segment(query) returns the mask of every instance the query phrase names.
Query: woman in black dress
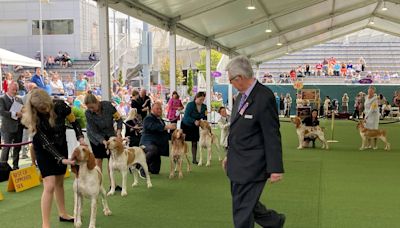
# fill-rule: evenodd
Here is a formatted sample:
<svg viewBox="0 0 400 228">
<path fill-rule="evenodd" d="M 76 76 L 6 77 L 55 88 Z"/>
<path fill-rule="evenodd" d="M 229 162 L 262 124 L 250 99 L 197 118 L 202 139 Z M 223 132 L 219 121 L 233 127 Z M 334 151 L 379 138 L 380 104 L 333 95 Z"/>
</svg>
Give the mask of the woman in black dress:
<svg viewBox="0 0 400 228">
<path fill-rule="evenodd" d="M 194 101 L 189 102 L 186 107 L 183 119 L 182 120 L 181 127 L 186 136 L 184 140 L 192 142 L 192 164 L 198 164 L 196 157 L 197 153 L 197 143 L 199 140 L 199 120 L 204 119 L 202 120 L 207 120 L 207 107 L 204 103 L 205 98 L 206 94 L 203 92 L 198 92 L 195 97 Z"/>
<path fill-rule="evenodd" d="M 24 107 L 22 122 L 33 135 L 33 147 L 32 160 L 36 159 L 36 161 L 42 175 L 44 188 L 41 200 L 42 222 L 42 227 L 50 227 L 50 217 L 53 195 L 55 195 L 58 211 L 60 221 L 74 222 L 73 216 L 68 215 L 65 209 L 64 191 L 63 184 L 67 165 L 73 165 L 74 161 L 68 160 L 68 150 L 66 138 L 66 130 L 65 121 L 68 120 L 72 125 L 75 131 L 76 136 L 81 145 L 85 145 L 84 138 L 80 127 L 69 107 L 63 100 L 53 100 L 43 89 L 34 89 L 28 94 L 27 101 Z"/>
</svg>

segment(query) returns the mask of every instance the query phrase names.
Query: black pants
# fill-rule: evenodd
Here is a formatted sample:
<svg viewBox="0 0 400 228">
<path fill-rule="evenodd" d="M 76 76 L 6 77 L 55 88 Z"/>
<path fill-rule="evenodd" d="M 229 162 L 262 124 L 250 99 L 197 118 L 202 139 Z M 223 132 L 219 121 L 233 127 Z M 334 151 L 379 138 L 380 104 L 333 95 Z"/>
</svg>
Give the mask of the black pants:
<svg viewBox="0 0 400 228">
<path fill-rule="evenodd" d="M 155 174 L 159 174 L 161 165 L 161 158 L 158 147 L 154 145 L 145 145 L 146 147 L 144 151 L 145 151 L 146 155 L 146 159 L 148 167 L 150 173 Z"/>
<path fill-rule="evenodd" d="M 234 228 L 254 228 L 254 221 L 261 226 L 271 228 L 279 226 L 280 222 L 280 217 L 276 211 L 266 208 L 263 204 L 259 202 L 259 199 L 266 183 L 267 182 L 263 181 L 259 182 L 253 182 L 245 184 L 240 184 L 231 182 L 231 188 L 232 200 L 233 212 Z"/>
<path fill-rule="evenodd" d="M 18 143 L 20 143 L 22 140 L 22 128 L 17 131 L 18 132 L 12 133 L 2 132 L 2 136 L 5 144 Z M 13 161 L 13 168 L 15 169 L 19 168 L 19 153 L 21 149 L 21 146 L 19 146 L 13 148 L 13 155 L 12 153 Z M 2 161 L 7 162 L 9 157 L 9 152 L 11 148 L 12 147 L 3 147 L 2 150 L 0 161 Z"/>
</svg>

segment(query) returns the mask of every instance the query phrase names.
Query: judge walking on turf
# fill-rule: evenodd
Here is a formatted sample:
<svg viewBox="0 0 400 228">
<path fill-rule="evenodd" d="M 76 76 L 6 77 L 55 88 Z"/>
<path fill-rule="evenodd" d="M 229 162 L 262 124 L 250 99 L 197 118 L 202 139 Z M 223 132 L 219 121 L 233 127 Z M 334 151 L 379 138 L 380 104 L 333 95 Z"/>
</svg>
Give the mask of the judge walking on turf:
<svg viewBox="0 0 400 228">
<path fill-rule="evenodd" d="M 259 200 L 268 178 L 272 184 L 281 180 L 284 172 L 283 166 L 280 127 L 277 109 L 274 96 L 271 90 L 259 83 L 254 77 L 252 67 L 250 62 L 245 56 L 240 56 L 231 60 L 228 64 L 226 68 L 230 82 L 239 92 L 232 109 L 227 158 L 224 159 L 223 166 L 226 171 L 231 183 L 231 189 L 233 212 L 233 219 L 235 228 L 253 228 L 255 222 L 264 227 L 271 227 L 275 228 L 282 227 L 285 221 L 285 216 L 265 207 Z"/>
</svg>

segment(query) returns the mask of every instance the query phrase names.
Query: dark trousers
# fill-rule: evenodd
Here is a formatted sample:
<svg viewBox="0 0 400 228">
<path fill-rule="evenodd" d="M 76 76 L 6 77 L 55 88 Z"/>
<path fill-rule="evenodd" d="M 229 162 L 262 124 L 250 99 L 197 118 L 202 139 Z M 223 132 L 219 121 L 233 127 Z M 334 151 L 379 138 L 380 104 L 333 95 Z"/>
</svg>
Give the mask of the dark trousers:
<svg viewBox="0 0 400 228">
<path fill-rule="evenodd" d="M 146 159 L 148 167 L 150 173 L 155 174 L 159 174 L 161 165 L 161 157 L 158 149 L 157 146 L 153 145 L 146 145 L 145 151 L 146 155 Z"/>
<path fill-rule="evenodd" d="M 2 132 L 2 137 L 4 141 L 5 144 L 16 143 L 20 143 L 22 140 L 22 130 L 14 133 L 12 133 Z M 15 169 L 19 168 L 19 164 L 18 166 L 19 160 L 19 154 L 21 147 L 22 146 L 18 146 L 13 148 L 13 155 L 12 153 L 13 161 L 13 168 Z M 9 157 L 9 152 L 11 148 L 12 147 L 3 147 L 2 150 L 0 161 L 2 161 L 7 162 Z"/>
<path fill-rule="evenodd" d="M 254 228 L 254 221 L 261 226 L 271 228 L 278 227 L 280 223 L 280 217 L 276 211 L 268 209 L 261 203 L 260 204 L 259 199 L 263 191 L 264 187 L 266 183 L 267 182 L 263 181 L 259 182 L 253 182 L 245 184 L 240 184 L 231 182 L 231 188 L 232 200 L 233 212 L 234 228 Z"/>
</svg>

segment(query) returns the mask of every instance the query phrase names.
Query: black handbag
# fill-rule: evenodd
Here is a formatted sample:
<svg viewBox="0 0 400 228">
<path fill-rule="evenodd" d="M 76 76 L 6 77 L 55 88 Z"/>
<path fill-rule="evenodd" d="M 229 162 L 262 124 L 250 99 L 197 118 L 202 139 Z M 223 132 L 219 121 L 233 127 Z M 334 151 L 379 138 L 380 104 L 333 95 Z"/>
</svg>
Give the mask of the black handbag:
<svg viewBox="0 0 400 228">
<path fill-rule="evenodd" d="M 0 182 L 7 181 L 9 179 L 9 175 L 12 170 L 12 169 L 8 163 L 6 162 L 0 162 Z"/>
</svg>

